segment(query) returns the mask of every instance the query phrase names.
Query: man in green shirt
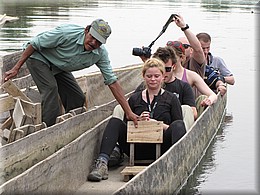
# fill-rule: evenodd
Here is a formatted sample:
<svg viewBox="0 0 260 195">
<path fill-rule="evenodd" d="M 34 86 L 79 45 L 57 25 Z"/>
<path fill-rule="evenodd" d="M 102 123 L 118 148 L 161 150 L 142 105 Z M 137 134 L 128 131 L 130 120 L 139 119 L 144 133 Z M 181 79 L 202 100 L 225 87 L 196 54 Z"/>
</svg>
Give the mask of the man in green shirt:
<svg viewBox="0 0 260 195">
<path fill-rule="evenodd" d="M 16 76 L 19 70 L 25 61 L 30 72 L 38 88 L 42 98 L 42 121 L 46 123 L 48 127 L 52 125 L 56 122 L 56 117 L 60 115 L 60 111 L 59 96 L 61 100 L 66 112 L 75 108 L 82 107 L 85 101 L 85 97 L 71 72 L 74 71 L 84 69 L 96 64 L 103 76 L 105 85 L 108 85 L 116 99 L 122 106 L 126 112 L 128 119 L 133 120 L 137 125 L 137 117 L 131 110 L 127 102 L 122 89 L 117 80 L 117 78 L 113 72 L 108 56 L 108 52 L 102 44 L 105 44 L 107 39 L 111 33 L 111 28 L 103 19 L 97 19 L 85 28 L 77 25 L 69 24 L 61 25 L 52 30 L 41 33 L 35 37 L 24 46 L 24 51 L 21 57 L 15 66 L 4 74 L 4 80 L 6 81 Z"/>
</svg>

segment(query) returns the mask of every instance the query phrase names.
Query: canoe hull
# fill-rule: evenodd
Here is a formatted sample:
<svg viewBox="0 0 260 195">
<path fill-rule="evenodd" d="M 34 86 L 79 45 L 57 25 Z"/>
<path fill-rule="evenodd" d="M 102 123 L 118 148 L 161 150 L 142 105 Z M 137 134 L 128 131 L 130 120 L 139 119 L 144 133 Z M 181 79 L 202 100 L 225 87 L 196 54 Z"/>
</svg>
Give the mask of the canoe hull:
<svg viewBox="0 0 260 195">
<path fill-rule="evenodd" d="M 180 189 L 202 157 L 204 153 L 217 131 L 225 113 L 226 100 L 226 96 L 222 97 L 219 96 L 218 101 L 212 106 L 207 108 L 206 110 L 195 123 L 187 134 L 158 159 L 137 175 L 127 183 L 122 183 L 120 189 L 115 189 L 115 194 L 172 194 Z M 85 183 L 87 174 L 91 170 L 91 166 L 98 153 L 103 132 L 109 118 L 107 118 L 92 128 L 87 131 L 67 145 L 50 156 L 36 164 L 26 171 L 5 183 L 1 186 L 2 194 L 11 194 L 15 192 L 26 193 L 30 192 L 53 193 L 63 193 L 61 192 L 75 193 L 79 187 Z"/>
<path fill-rule="evenodd" d="M 51 127 L 40 130 L 12 143 L 0 147 L 0 194 L 7 194 L 25 193 L 60 194 L 66 193 L 71 194 L 77 191 L 86 181 L 86 177 L 90 170 L 94 159 L 97 157 L 104 129 L 112 113 L 114 107 L 117 103 L 114 98 L 108 87 L 104 86 L 101 74 L 95 73 L 78 79 L 88 100 L 89 110 L 86 112 L 72 117 Z M 217 131 L 225 113 L 226 101 L 227 97 L 218 95 L 218 101 L 207 109 L 196 121 L 184 137 L 180 140 L 158 159 L 137 175 L 127 183 L 122 182 L 123 178 L 119 181 L 121 188 L 112 190 L 116 194 L 172 194 L 180 189 L 202 157 L 204 153 Z M 120 69 L 115 73 L 119 76 L 119 81 L 126 93 L 130 94 L 142 80 L 140 73 L 140 66 L 132 66 L 125 69 Z M 26 78 L 24 81 L 32 83 L 32 80 Z M 18 79 L 19 84 L 24 85 L 23 81 Z M 86 187 L 86 194 L 91 192 Z M 105 188 L 103 192 L 107 192 Z"/>
<path fill-rule="evenodd" d="M 44 129 L 31 134 L 23 138 L 9 144 L 0 147 L 0 151 L 1 157 L 0 162 L 1 176 L 0 185 L 14 177 L 20 174 L 34 165 L 43 160 L 60 149 L 68 144 L 78 137 L 83 133 L 87 131 L 100 122 L 111 115 L 114 107 L 117 103 L 115 100 L 109 103 L 87 112 L 73 117 L 53 126 Z M 93 119 L 93 114 L 97 116 Z"/>
<path fill-rule="evenodd" d="M 0 169 L 1 173 L 0 178 L 0 185 L 12 178 L 20 174 L 34 165 L 52 154 L 75 139 L 87 130 L 91 128 L 101 121 L 108 117 L 112 114 L 113 109 L 117 103 L 114 99 L 114 97 L 109 88 L 104 84 L 102 75 L 99 71 L 95 73 L 91 73 L 77 78 L 78 82 L 86 96 L 88 104 L 88 112 L 82 114 L 55 125 L 36 132 L 20 139 L 0 147 Z M 127 97 L 141 82 L 142 78 L 140 74 L 142 65 L 132 65 L 120 68 L 114 70 Z M 28 97 L 34 101 L 32 102 L 39 102 L 39 94 L 30 75 L 24 70 L 21 76 L 13 81 L 21 89 L 26 88 L 26 95 L 31 95 Z M 16 54 L 6 56 L 3 58 L 6 63 L 3 69 L 6 70 L 10 69 L 18 59 L 17 56 L 21 53 L 14 53 Z M 2 93 L 3 97 L 9 94 Z M 20 153 L 16 152 L 21 149 Z"/>
<path fill-rule="evenodd" d="M 212 106 L 207 108 L 206 112 L 204 112 L 191 128 L 191 130 L 181 139 L 156 161 L 149 166 L 145 170 L 141 172 L 137 175 L 120 189 L 114 193 L 117 194 L 137 194 L 141 193 L 146 194 L 174 194 L 180 189 L 201 159 L 206 149 L 214 137 L 225 114 L 226 100 L 226 96 L 222 97 L 218 95 L 218 101 Z"/>
<path fill-rule="evenodd" d="M 67 194 L 71 194 L 77 190 L 86 180 L 86 175 L 90 170 L 91 167 L 85 165 L 91 165 L 96 154 L 98 153 L 104 129 L 106 125 L 109 118 L 106 119 L 93 128 L 88 130 L 76 139 L 52 155 L 41 161 L 29 169 L 22 173 L 16 177 L 3 184 L 0 188 L 2 192 L 1 194 L 14 194 L 18 193 L 25 194 L 29 192 L 31 194 L 35 193 L 50 194 L 64 194 L 65 191 Z"/>
</svg>

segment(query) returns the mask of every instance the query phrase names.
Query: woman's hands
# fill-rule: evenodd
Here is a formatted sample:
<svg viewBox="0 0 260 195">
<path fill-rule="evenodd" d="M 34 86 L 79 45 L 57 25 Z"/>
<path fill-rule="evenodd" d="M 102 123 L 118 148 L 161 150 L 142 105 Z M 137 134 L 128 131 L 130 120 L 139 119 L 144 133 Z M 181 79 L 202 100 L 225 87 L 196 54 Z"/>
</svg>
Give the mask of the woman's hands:
<svg viewBox="0 0 260 195">
<path fill-rule="evenodd" d="M 143 121 L 158 121 L 154 119 L 152 119 L 150 117 L 150 112 L 146 111 L 143 111 L 139 117 L 138 120 Z M 163 130 L 166 130 L 169 126 L 170 125 L 164 124 L 163 125 Z"/>
<path fill-rule="evenodd" d="M 150 112 L 146 111 L 143 111 L 139 117 L 138 120 L 144 121 L 145 120 L 146 121 L 153 120 L 155 119 L 150 119 Z"/>
<path fill-rule="evenodd" d="M 150 118 L 150 112 L 146 111 L 143 111 L 139 117 L 138 120 L 143 121 L 157 121 L 157 120 Z"/>
</svg>

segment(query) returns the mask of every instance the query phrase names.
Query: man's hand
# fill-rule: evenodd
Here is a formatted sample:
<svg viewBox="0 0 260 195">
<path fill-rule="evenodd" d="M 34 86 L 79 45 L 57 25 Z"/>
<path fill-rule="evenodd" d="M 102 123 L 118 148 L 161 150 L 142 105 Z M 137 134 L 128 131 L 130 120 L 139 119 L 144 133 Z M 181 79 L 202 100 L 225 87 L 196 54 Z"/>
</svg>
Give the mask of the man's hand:
<svg viewBox="0 0 260 195">
<path fill-rule="evenodd" d="M 4 73 L 4 78 L 3 82 L 4 82 L 14 77 L 18 74 L 19 69 L 18 69 L 14 67 L 15 68 L 13 68 L 10 70 Z"/>
<path fill-rule="evenodd" d="M 132 112 L 131 112 L 127 114 L 126 112 L 126 117 L 128 120 L 132 120 L 133 121 L 136 128 L 137 128 L 138 124 L 138 122 L 137 122 L 139 117 L 135 114 Z"/>
<path fill-rule="evenodd" d="M 144 62 L 149 59 L 150 58 L 148 58 L 143 55 L 141 56 L 139 56 L 143 62 Z"/>
<path fill-rule="evenodd" d="M 4 73 L 3 79 L 3 83 L 4 82 L 14 77 L 18 74 L 18 72 L 24 63 L 31 55 L 35 50 L 30 43 L 26 49 L 25 49 L 20 58 L 14 67 L 10 70 Z"/>
<path fill-rule="evenodd" d="M 126 118 L 133 121 L 135 125 L 136 128 L 137 126 L 137 122 L 138 116 L 132 112 L 132 111 L 123 93 L 123 92 L 122 88 L 118 82 L 119 81 L 117 81 L 113 83 L 109 85 L 108 85 L 111 91 L 116 99 L 122 107 L 126 115 Z"/>
</svg>

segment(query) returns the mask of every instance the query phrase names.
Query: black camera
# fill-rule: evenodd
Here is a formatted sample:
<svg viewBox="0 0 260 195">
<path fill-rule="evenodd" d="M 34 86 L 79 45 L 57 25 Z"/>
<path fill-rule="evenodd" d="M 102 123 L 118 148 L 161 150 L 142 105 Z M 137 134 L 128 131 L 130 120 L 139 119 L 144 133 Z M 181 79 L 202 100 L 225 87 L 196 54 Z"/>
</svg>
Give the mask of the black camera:
<svg viewBox="0 0 260 195">
<path fill-rule="evenodd" d="M 151 54 L 151 48 L 149 47 L 145 47 L 141 48 L 133 48 L 132 55 L 137 56 L 143 56 L 147 58 L 150 58 Z"/>
<path fill-rule="evenodd" d="M 143 56 L 147 58 L 150 58 L 151 54 L 151 48 L 155 42 L 165 31 L 170 23 L 172 22 L 173 18 L 176 19 L 177 19 L 178 14 L 177 16 L 177 14 L 172 14 L 169 18 L 165 25 L 164 25 L 162 30 L 158 36 L 148 47 L 138 48 L 133 48 L 132 55 L 137 56 Z"/>
</svg>

